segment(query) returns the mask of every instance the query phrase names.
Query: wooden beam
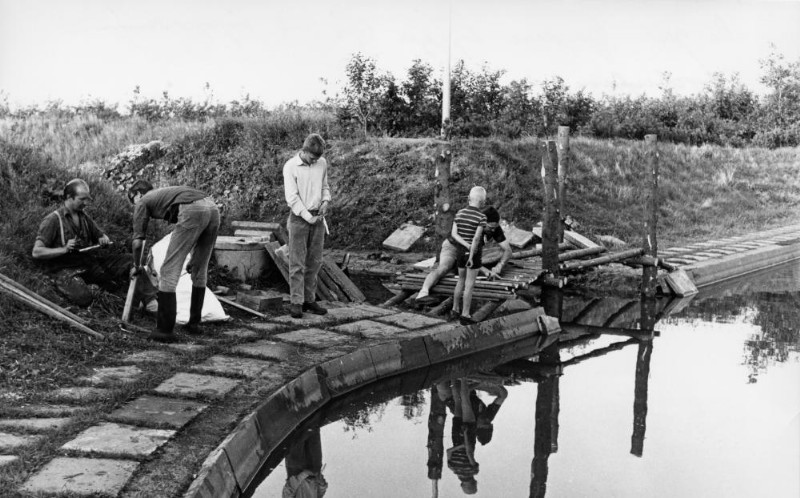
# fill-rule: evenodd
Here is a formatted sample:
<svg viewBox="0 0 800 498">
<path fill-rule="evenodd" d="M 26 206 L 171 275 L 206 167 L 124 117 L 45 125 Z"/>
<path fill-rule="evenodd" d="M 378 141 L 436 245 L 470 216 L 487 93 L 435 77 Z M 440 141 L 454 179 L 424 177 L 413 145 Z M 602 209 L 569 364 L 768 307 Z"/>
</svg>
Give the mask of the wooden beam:
<svg viewBox="0 0 800 498">
<path fill-rule="evenodd" d="M 542 159 L 541 175 L 544 183 L 544 206 L 542 236 L 543 251 L 542 256 L 542 264 L 543 268 L 557 277 L 560 269 L 558 263 L 558 239 L 560 220 L 558 209 L 557 177 L 558 159 L 555 141 L 550 140 L 542 142 L 540 148 Z"/>
<path fill-rule="evenodd" d="M 561 264 L 561 270 L 568 271 L 591 267 L 639 256 L 643 253 L 643 249 L 637 248 L 609 254 L 598 258 L 588 260 L 572 261 Z"/>
<path fill-rule="evenodd" d="M 216 296 L 219 301 L 228 305 L 249 313 L 262 318 L 268 318 L 268 316 L 255 310 L 239 304 L 227 298 L 220 296 Z"/>
<path fill-rule="evenodd" d="M 557 135 L 558 149 L 558 204 L 559 216 L 563 218 L 565 215 L 565 200 L 567 176 L 569 171 L 570 153 L 570 142 L 569 138 L 570 128 L 567 126 L 559 126 Z M 559 224 L 559 242 L 564 242 L 564 225 L 562 221 Z"/>
<path fill-rule="evenodd" d="M 366 301 L 366 298 L 360 290 L 334 262 L 329 258 L 323 256 L 323 268 L 331 278 L 346 294 L 349 299 L 354 302 L 362 302 Z"/>
</svg>

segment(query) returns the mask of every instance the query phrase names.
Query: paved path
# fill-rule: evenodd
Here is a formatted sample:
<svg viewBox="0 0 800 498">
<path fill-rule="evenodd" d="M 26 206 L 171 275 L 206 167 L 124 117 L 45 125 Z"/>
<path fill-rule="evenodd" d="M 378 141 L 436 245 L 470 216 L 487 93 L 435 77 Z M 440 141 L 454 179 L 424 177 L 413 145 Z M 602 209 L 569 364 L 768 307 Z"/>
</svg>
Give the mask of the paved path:
<svg viewBox="0 0 800 498">
<path fill-rule="evenodd" d="M 52 392 L 49 398 L 59 403 L 20 408 L 17 417 L 0 420 L 0 460 L 0 466 L 11 464 L 25 446 L 47 437 L 48 432 L 67 427 L 80 416 L 82 409 L 94 401 L 115 397 L 123 400 L 118 408 L 104 415 L 101 421 L 74 434 L 72 438 L 57 448 L 58 455 L 23 483 L 18 492 L 93 494 L 117 496 L 141 466 L 181 431 L 189 431 L 196 417 L 213 406 L 224 404 L 227 395 L 235 390 L 277 388 L 292 379 L 292 373 L 355 350 L 404 337 L 419 336 L 434 328 L 455 326 L 436 318 L 363 304 L 322 303 L 330 309 L 326 316 L 307 315 L 297 321 L 284 314 L 236 328 L 224 326 L 224 332 L 200 338 L 197 342 L 161 345 L 120 358 L 119 362 L 96 370 L 93 375 L 78 379 L 78 385 Z M 157 385 L 136 389 L 136 384 L 148 364 L 173 362 L 176 352 L 193 354 L 196 361 L 185 368 L 176 368 L 173 375 Z M 136 394 L 125 400 L 128 391 Z"/>
</svg>

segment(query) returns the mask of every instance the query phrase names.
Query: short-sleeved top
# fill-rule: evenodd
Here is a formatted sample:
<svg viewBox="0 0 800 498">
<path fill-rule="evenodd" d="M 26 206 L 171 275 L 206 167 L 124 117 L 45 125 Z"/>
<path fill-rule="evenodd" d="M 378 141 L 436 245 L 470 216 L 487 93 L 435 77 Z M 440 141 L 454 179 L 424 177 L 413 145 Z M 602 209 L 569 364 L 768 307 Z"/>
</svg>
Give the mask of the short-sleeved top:
<svg viewBox="0 0 800 498">
<path fill-rule="evenodd" d="M 143 195 L 135 204 L 133 219 L 133 239 L 145 239 L 149 218 L 163 219 L 171 223 L 177 222 L 178 212 L 180 204 L 187 204 L 208 197 L 208 195 L 198 190 L 183 186 L 173 186 L 152 190 Z"/>
<path fill-rule="evenodd" d="M 454 219 L 454 222 L 457 226 L 457 234 L 461 237 L 470 245 L 479 227 L 486 227 L 487 221 L 486 215 L 478 208 L 472 206 L 468 206 L 458 211 Z"/>
<path fill-rule="evenodd" d="M 104 234 L 90 217 L 82 212 L 78 212 L 78 221 L 76 225 L 67 208 L 63 206 L 46 216 L 40 224 L 36 239 L 41 241 L 48 248 L 55 248 L 64 247 L 69 239 L 77 239 L 76 247 L 81 248 L 97 244 Z"/>
</svg>

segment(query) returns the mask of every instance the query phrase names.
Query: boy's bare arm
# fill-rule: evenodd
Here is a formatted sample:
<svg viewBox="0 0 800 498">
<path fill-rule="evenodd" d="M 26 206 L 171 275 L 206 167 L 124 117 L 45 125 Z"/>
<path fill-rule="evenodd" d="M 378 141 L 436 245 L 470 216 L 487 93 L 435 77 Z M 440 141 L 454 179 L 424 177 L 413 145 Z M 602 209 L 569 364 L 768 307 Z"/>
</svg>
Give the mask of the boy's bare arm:
<svg viewBox="0 0 800 498">
<path fill-rule="evenodd" d="M 470 248 L 470 244 L 465 241 L 458 233 L 457 228 L 457 223 L 454 221 L 452 225 L 451 234 L 451 236 L 453 239 L 464 247 L 469 249 Z"/>
<path fill-rule="evenodd" d="M 470 247 L 470 252 L 468 260 L 468 268 L 472 268 L 472 261 L 473 257 L 479 246 L 483 236 L 483 227 L 479 226 L 476 230 L 475 234 L 473 238 L 472 243 Z"/>
</svg>

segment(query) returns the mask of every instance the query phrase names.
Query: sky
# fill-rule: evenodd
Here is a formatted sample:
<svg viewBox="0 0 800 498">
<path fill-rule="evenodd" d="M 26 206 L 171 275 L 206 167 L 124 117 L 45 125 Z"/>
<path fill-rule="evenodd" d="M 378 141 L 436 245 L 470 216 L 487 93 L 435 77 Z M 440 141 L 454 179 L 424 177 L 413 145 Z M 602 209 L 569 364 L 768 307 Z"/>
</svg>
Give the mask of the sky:
<svg viewBox="0 0 800 498">
<path fill-rule="evenodd" d="M 124 107 L 139 85 L 142 96 L 157 98 L 166 90 L 172 96 L 205 100 L 211 89 L 212 99 L 223 103 L 249 95 L 271 107 L 288 102 L 306 103 L 335 93 L 345 85 L 344 69 L 354 52 L 375 59 L 378 68 L 402 80 L 415 58 L 431 64 L 440 79 L 448 59 L 448 31 L 452 63 L 462 58 L 470 70 L 505 70 L 504 83 L 525 78 L 537 88 L 542 81 L 560 75 L 573 91 L 583 89 L 598 98 L 604 94 L 658 96 L 665 72 L 671 73 L 670 84 L 677 94 L 688 95 L 701 92 L 714 73 L 735 74 L 752 91 L 764 93 L 759 62 L 771 53 L 771 44 L 790 61 L 800 60 L 800 0 L 281 0 L 160 0 L 0 0 L 0 104 L 4 97 L 13 107 L 59 100 L 71 105 L 97 98 Z"/>
</svg>

